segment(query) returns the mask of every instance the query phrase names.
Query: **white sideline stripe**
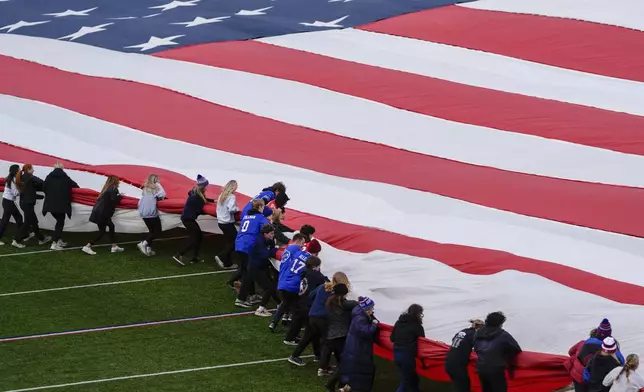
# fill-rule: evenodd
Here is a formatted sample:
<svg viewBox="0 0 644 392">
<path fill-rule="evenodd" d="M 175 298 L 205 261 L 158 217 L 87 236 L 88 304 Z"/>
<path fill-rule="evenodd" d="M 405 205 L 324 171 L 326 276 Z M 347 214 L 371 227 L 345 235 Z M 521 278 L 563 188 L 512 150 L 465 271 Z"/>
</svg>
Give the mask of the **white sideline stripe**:
<svg viewBox="0 0 644 392">
<path fill-rule="evenodd" d="M 108 382 L 133 379 L 185 373 L 219 369 L 254 365 L 279 362 L 288 360 L 288 358 L 279 358 L 275 359 L 261 360 L 256 361 L 219 365 L 205 367 L 184 369 L 171 371 L 167 371 L 155 373 L 151 373 L 102 379 L 84 381 L 72 383 L 58 384 L 28 388 L 13 390 L 8 390 L 3 392 L 23 392 L 66 387 Z M 307 355 L 300 358 L 309 358 L 313 355 Z"/>
<path fill-rule="evenodd" d="M 217 319 L 233 317 L 245 315 L 250 315 L 255 313 L 255 311 L 246 311 L 242 312 L 237 312 L 218 314 L 206 316 L 201 316 L 157 321 L 145 322 L 112 326 L 91 328 L 58 332 L 19 336 L 0 338 L 0 343 L 24 340 L 29 340 L 50 337 L 73 335 L 94 332 L 99 332 L 123 329 L 152 326 L 185 322 Z"/>
<path fill-rule="evenodd" d="M 0 258 L 6 257 L 21 256 L 28 255 L 45 253 L 54 252 L 59 252 L 71 250 L 81 250 L 84 246 L 79 247 L 73 247 L 65 248 L 61 250 L 51 250 L 51 249 L 35 251 L 25 252 L 20 252 L 8 254 L 4 254 L 0 255 Z M 173 237 L 163 238 L 155 240 L 157 242 L 189 238 L 186 236 L 179 236 L 177 237 Z M 117 245 L 123 245 L 140 243 L 142 241 L 130 241 L 117 243 Z M 102 244 L 98 245 L 94 245 L 91 247 L 102 247 L 111 246 L 111 244 Z"/>
<path fill-rule="evenodd" d="M 0 297 L 12 296 L 47 292 L 68 290 L 84 288 L 96 287 L 125 284 L 161 280 L 172 279 L 189 277 L 224 273 L 233 271 L 229 270 L 218 270 L 220 271 L 215 271 L 196 273 L 165 276 L 121 281 L 108 282 L 89 284 L 71 286 L 36 290 L 18 292 L 2 293 L 1 292 Z"/>
<path fill-rule="evenodd" d="M 575 180 L 630 185 L 640 177 L 642 161 L 641 157 L 539 137 L 450 121 L 396 108 L 377 102 L 298 82 L 239 71 L 144 55 L 117 52 L 76 43 L 10 34 L 0 34 L 0 54 L 42 64 L 78 74 L 124 80 L 160 87 L 213 103 L 255 115 L 340 136 L 376 143 L 476 165 L 489 166 L 512 171 Z M 314 51 L 330 51 L 339 56 L 359 57 L 355 61 L 371 62 L 400 69 L 412 68 L 443 79 L 489 88 L 640 115 L 644 115 L 644 109 L 638 103 L 644 100 L 644 83 L 621 80 L 532 63 L 492 54 L 373 33 L 348 30 L 339 36 L 304 33 L 309 38 Z M 45 127 L 53 125 L 49 117 L 40 118 L 28 112 L 27 123 L 42 122 Z M 20 115 L 7 103 L 1 102 L 0 107 L 10 118 Z M 21 132 L 15 132 L 17 141 L 2 140 L 16 146 L 31 138 L 23 137 Z M 111 157 L 111 162 L 124 162 L 120 157 L 124 149 L 117 149 Z M 289 35 L 283 41 L 275 40 L 270 42 L 295 42 L 299 38 Z M 20 130 L 20 126 L 9 121 L 3 128 Z M 629 184 L 617 182 L 616 177 L 631 177 Z M 608 172 L 600 168 L 612 164 L 620 166 Z M 396 124 L 402 134 L 391 132 L 390 124 Z M 238 86 L 253 86 L 253 94 Z M 494 75 L 489 70 L 508 70 Z M 380 50 L 369 50 L 367 45 L 373 45 Z M 629 176 L 621 174 L 620 170 L 632 172 Z M 485 149 L 471 147 L 485 144 Z M 634 161 L 629 166 L 622 161 Z"/>
</svg>

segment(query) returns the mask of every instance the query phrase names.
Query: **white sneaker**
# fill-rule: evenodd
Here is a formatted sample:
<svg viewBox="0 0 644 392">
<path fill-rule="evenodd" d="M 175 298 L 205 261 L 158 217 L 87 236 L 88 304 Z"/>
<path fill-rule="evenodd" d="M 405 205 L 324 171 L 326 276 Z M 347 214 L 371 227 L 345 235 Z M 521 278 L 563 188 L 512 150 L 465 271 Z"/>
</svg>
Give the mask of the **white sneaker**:
<svg viewBox="0 0 644 392">
<path fill-rule="evenodd" d="M 143 255 L 148 256 L 150 256 L 149 251 L 148 253 L 148 249 L 146 246 L 143 242 L 141 242 L 137 244 L 137 247 Z"/>
<path fill-rule="evenodd" d="M 50 236 L 45 236 L 43 239 L 38 242 L 39 245 L 43 245 L 49 243 L 52 239 L 52 237 Z"/>
<path fill-rule="evenodd" d="M 4 242 L 0 241 L 0 246 L 4 246 L 6 244 Z"/>
<path fill-rule="evenodd" d="M 152 248 L 148 246 L 146 246 L 146 250 L 149 256 L 153 256 L 157 253 L 156 252 L 152 250 Z"/>
<path fill-rule="evenodd" d="M 215 260 L 217 264 L 218 264 L 220 268 L 225 269 L 226 267 L 224 265 L 223 261 L 217 256 L 215 256 Z"/>
<path fill-rule="evenodd" d="M 64 250 L 64 248 L 60 246 L 57 242 L 53 242 L 55 243 L 52 243 L 50 249 L 56 251 Z"/>
<path fill-rule="evenodd" d="M 14 240 L 13 239 L 12 246 L 17 248 L 22 249 L 26 247 L 25 245 Z"/>
<path fill-rule="evenodd" d="M 93 251 L 91 247 L 85 246 L 82 249 L 83 252 L 89 255 L 95 255 L 98 254 L 94 251 Z"/>
<path fill-rule="evenodd" d="M 123 252 L 124 250 L 124 249 L 116 245 L 114 246 L 112 246 L 111 251 L 113 253 Z"/>
<path fill-rule="evenodd" d="M 261 308 L 258 308 L 254 314 L 257 316 L 264 317 L 270 317 L 273 315 L 269 311 L 264 308 L 260 307 Z"/>
<path fill-rule="evenodd" d="M 58 240 L 57 244 L 58 244 L 59 247 L 63 248 L 68 246 L 68 244 L 67 243 L 62 241 L 63 240 Z"/>
<path fill-rule="evenodd" d="M 32 232 L 22 241 L 28 241 L 35 237 L 35 233 L 33 232 Z"/>
</svg>

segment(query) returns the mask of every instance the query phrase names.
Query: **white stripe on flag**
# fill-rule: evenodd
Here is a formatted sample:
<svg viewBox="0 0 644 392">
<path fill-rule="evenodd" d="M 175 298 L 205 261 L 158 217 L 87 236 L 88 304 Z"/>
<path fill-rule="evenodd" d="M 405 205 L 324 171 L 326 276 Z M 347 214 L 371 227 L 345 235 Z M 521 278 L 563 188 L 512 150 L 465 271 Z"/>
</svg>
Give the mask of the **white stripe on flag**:
<svg viewBox="0 0 644 392">
<path fill-rule="evenodd" d="M 538 15 L 574 19 L 630 28 L 638 30 L 644 30 L 644 3 L 640 0 L 563 0 L 538 0 L 534 1 L 516 0 L 481 0 L 460 4 L 459 6 L 476 9 Z"/>
<path fill-rule="evenodd" d="M 286 35 L 264 38 L 259 41 L 354 62 L 407 72 L 479 87 L 621 112 L 644 115 L 644 108 L 639 104 L 644 98 L 644 83 L 619 79 L 551 66 L 486 52 L 414 39 L 353 29 L 346 29 Z"/>
<path fill-rule="evenodd" d="M 213 183 L 224 184 L 232 177 L 239 181 L 241 193 L 252 194 L 266 185 L 266 177 L 279 178 L 289 185 L 290 205 L 294 209 L 339 221 L 376 228 L 426 240 L 500 250 L 531 258 L 550 261 L 626 282 L 644 285 L 644 274 L 633 273 L 633 269 L 644 265 L 644 239 L 611 233 L 529 217 L 484 207 L 449 198 L 392 185 L 337 177 L 274 162 L 219 151 L 155 136 L 41 103 L 4 96 L 0 101 L 0 111 L 7 110 L 0 118 L 0 123 L 10 124 L 15 131 L 6 135 L 6 142 L 47 154 L 96 165 L 114 162 L 113 154 L 119 152 L 119 163 L 163 168 L 191 177 L 199 171 Z M 15 122 L 10 116 L 20 116 L 24 122 Z M 343 200 L 330 205 L 329 200 Z M 55 146 L 48 140 L 58 140 Z"/>
<path fill-rule="evenodd" d="M 640 174 L 644 171 L 644 157 L 620 153 L 522 134 L 448 121 L 394 108 L 383 104 L 291 81 L 144 55 L 121 53 L 69 42 L 6 34 L 0 36 L 0 53 L 83 74 L 130 80 L 166 88 L 208 101 L 276 120 L 343 136 L 382 144 L 467 163 L 512 171 L 551 177 L 629 186 L 644 186 L 644 180 Z M 253 86 L 252 92 L 239 86 Z M 487 148 L 470 148 L 483 145 Z"/>
</svg>

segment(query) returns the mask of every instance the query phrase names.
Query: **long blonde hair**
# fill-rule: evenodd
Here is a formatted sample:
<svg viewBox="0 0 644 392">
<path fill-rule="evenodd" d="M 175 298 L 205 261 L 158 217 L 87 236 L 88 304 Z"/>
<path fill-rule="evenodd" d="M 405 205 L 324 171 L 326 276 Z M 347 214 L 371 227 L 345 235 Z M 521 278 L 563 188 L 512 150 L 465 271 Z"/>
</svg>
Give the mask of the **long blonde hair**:
<svg viewBox="0 0 644 392">
<path fill-rule="evenodd" d="M 158 183 L 159 179 L 158 175 L 154 174 L 150 174 L 144 184 L 142 188 L 143 192 L 146 188 L 147 189 L 153 193 L 156 193 L 159 189 Z"/>
<path fill-rule="evenodd" d="M 638 368 L 639 364 L 639 359 L 638 355 L 634 354 L 629 354 L 626 359 L 626 361 L 624 366 L 620 372 L 617 377 L 618 379 L 624 372 L 626 375 L 627 380 L 629 379 L 630 373 L 634 371 Z"/>
<path fill-rule="evenodd" d="M 345 284 L 349 290 L 350 292 L 351 288 L 350 282 L 347 276 L 344 272 L 336 272 L 333 276 L 331 282 L 327 282 L 324 286 L 324 290 L 328 292 L 332 292 L 333 288 L 336 284 Z"/>
<path fill-rule="evenodd" d="M 230 180 L 225 186 L 220 195 L 218 199 L 218 203 L 219 205 L 223 205 L 224 203 L 228 198 L 230 196 L 234 193 L 238 186 L 237 181 L 233 180 Z"/>
<path fill-rule="evenodd" d="M 118 176 L 114 175 L 109 175 L 101 191 L 99 196 L 104 194 L 107 189 L 111 186 L 113 186 L 117 189 L 118 189 L 120 182 L 120 180 Z"/>
</svg>

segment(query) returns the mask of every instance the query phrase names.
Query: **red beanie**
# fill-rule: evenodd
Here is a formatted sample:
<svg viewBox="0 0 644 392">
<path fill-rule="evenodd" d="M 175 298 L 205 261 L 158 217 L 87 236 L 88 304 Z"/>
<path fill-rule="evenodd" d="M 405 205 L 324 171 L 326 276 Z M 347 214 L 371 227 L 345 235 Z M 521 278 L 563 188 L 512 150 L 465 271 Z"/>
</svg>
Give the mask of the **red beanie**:
<svg viewBox="0 0 644 392">
<path fill-rule="evenodd" d="M 321 246 L 319 242 L 315 239 L 313 239 L 307 244 L 306 251 L 313 254 L 318 253 L 321 251 Z"/>
</svg>

